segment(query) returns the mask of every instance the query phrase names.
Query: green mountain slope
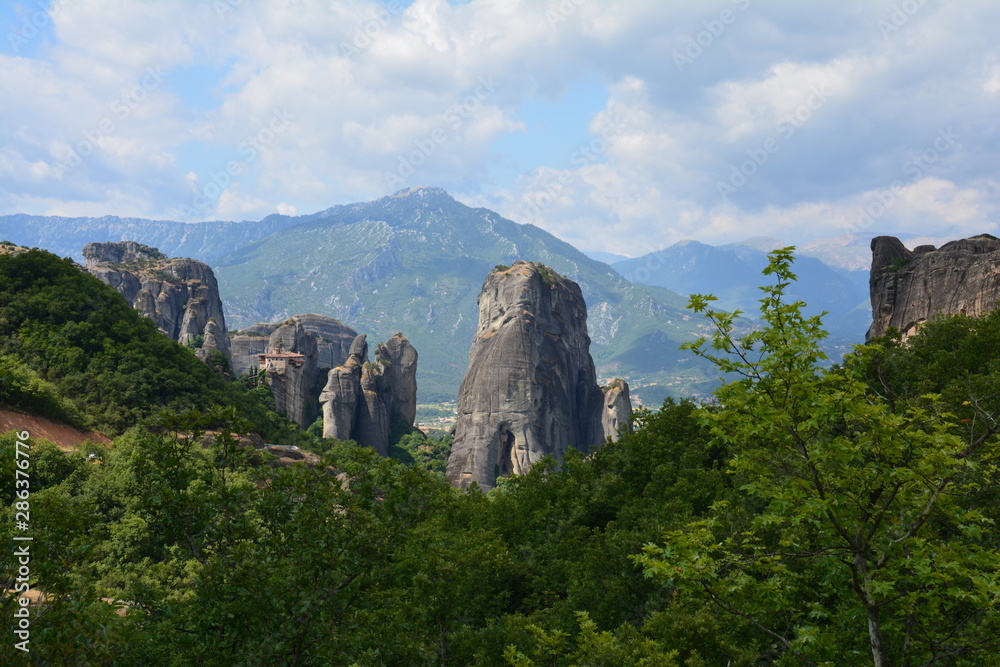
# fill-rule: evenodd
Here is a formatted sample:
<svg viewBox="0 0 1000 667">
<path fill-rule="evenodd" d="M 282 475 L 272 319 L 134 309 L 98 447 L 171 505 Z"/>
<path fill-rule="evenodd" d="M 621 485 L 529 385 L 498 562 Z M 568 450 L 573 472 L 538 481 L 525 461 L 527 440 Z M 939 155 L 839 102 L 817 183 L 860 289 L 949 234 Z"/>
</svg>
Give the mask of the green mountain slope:
<svg viewBox="0 0 1000 667">
<path fill-rule="evenodd" d="M 477 298 L 484 278 L 495 264 L 509 264 L 518 259 L 541 262 L 580 284 L 588 304 L 592 353 L 602 376 L 622 375 L 635 385 L 639 396 L 657 405 L 667 393 L 689 393 L 703 391 L 706 378 L 697 362 L 676 348 L 704 326 L 684 311 L 685 299 L 667 290 L 630 284 L 605 264 L 592 259 L 537 227 L 515 223 L 489 210 L 466 207 L 438 188 L 418 188 L 366 203 L 334 207 L 251 244 L 216 262 L 215 268 L 233 329 L 258 321 L 274 321 L 303 311 L 331 315 L 380 340 L 402 330 L 419 350 L 420 401 L 454 399 L 468 363 L 468 351 L 478 317 Z"/>
<path fill-rule="evenodd" d="M 113 289 L 71 262 L 44 251 L 35 250 L 16 254 L 0 254 L 0 406 L 10 407 L 108 434 L 119 433 L 160 408 L 204 408 L 213 404 L 239 405 L 249 413 L 257 406 L 234 384 L 225 381 L 189 349 L 162 335 L 152 321 L 143 317 Z"/>
</svg>

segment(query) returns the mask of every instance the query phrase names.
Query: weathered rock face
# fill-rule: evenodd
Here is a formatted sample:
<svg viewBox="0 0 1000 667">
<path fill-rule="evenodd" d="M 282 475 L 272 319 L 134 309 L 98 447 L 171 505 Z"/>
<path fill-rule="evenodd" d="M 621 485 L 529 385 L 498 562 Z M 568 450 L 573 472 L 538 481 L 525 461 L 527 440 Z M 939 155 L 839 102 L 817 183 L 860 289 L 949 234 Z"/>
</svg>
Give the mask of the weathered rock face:
<svg viewBox="0 0 1000 667">
<path fill-rule="evenodd" d="M 146 261 L 165 260 L 169 259 L 166 255 L 155 248 L 132 241 L 124 241 L 120 242 L 90 243 L 82 250 L 85 258 L 85 268 L 89 269 L 104 264 L 121 264 L 131 261 Z"/>
<path fill-rule="evenodd" d="M 317 349 L 317 369 L 326 370 L 342 365 L 349 356 L 350 345 L 358 333 L 351 328 L 334 318 L 313 314 L 294 315 L 290 321 L 300 325 L 315 338 Z M 232 368 L 236 375 L 256 373 L 258 369 L 258 356 L 268 349 L 267 342 L 272 332 L 278 327 L 280 323 L 258 323 L 237 332 L 230 341 L 232 353 Z"/>
<path fill-rule="evenodd" d="M 571 446 L 585 452 L 605 442 L 605 422 L 612 436 L 617 433 L 617 425 L 631 410 L 625 383 L 604 394 L 597 384 L 586 323 L 587 309 L 579 285 L 544 266 L 518 261 L 508 269 L 497 268 L 488 275 L 479 298 L 479 323 L 473 339 L 468 370 L 460 389 L 455 437 L 447 473 L 453 485 L 466 489 L 474 482 L 484 489 L 493 488 L 498 476 L 524 473 L 538 460 L 548 454 L 560 460 Z"/>
<path fill-rule="evenodd" d="M 259 369 L 259 355 L 268 351 L 267 344 L 271 334 L 278 325 L 273 323 L 259 323 L 238 331 L 230 340 L 231 358 L 231 367 L 234 374 L 238 377 L 245 374 L 255 374 Z"/>
<path fill-rule="evenodd" d="M 267 381 L 271 388 L 275 401 L 276 410 L 305 429 L 313 422 L 317 414 L 315 399 L 311 394 L 318 378 L 318 352 L 316 338 L 297 322 L 289 320 L 276 328 L 270 335 L 267 345 L 267 351 L 278 350 L 300 354 L 305 358 L 300 363 L 286 364 L 267 370 Z"/>
<path fill-rule="evenodd" d="M 404 419 L 412 426 L 416 413 L 416 396 L 417 386 L 416 381 L 417 351 L 405 337 L 397 335 L 377 347 L 375 355 L 376 365 L 380 367 L 383 378 L 383 385 L 391 392 L 385 397 L 390 414 L 394 414 Z"/>
<path fill-rule="evenodd" d="M 601 420 L 603 437 L 617 440 L 620 428 L 625 427 L 627 432 L 631 432 L 631 424 L 632 406 L 629 393 L 629 384 L 622 379 L 617 378 L 602 389 L 604 396 L 604 405 Z"/>
<path fill-rule="evenodd" d="M 305 359 L 301 368 L 268 373 L 268 381 L 275 397 L 276 409 L 306 429 L 320 413 L 319 398 L 323 373 L 344 363 L 349 355 L 351 342 L 358 336 L 355 331 L 336 319 L 314 314 L 295 315 L 282 323 L 259 323 L 236 332 L 231 341 L 232 369 L 236 375 L 257 373 L 260 367 L 259 355 L 271 352 L 276 349 L 304 355 Z"/>
<path fill-rule="evenodd" d="M 349 356 L 352 343 L 358 334 L 355 330 L 336 319 L 315 314 L 294 315 L 291 319 L 302 326 L 304 330 L 312 334 L 316 339 L 318 356 L 317 361 L 318 369 L 331 369 L 344 363 Z"/>
<path fill-rule="evenodd" d="M 212 349 L 218 350 L 229 360 L 230 352 L 226 326 L 217 282 L 212 269 L 204 263 L 189 259 L 170 259 L 156 249 L 130 241 L 88 244 L 83 250 L 86 270 L 114 288 L 142 314 L 155 322 L 166 335 L 182 344 L 196 347 L 201 358 L 206 359 Z"/>
<path fill-rule="evenodd" d="M 870 284 L 873 322 L 866 336 L 867 340 L 885 334 L 889 327 L 894 327 L 907 336 L 912 335 L 920 324 L 939 313 L 978 316 L 994 310 L 1000 297 L 1000 239 L 986 234 L 948 243 L 939 248 L 921 245 L 910 252 L 896 237 L 881 236 L 871 240 L 872 262 Z"/>
<path fill-rule="evenodd" d="M 380 366 L 366 362 L 362 368 L 359 399 L 357 403 L 357 417 L 354 438 L 359 444 L 373 448 L 381 454 L 387 457 L 391 415 L 386 401 L 391 398 L 392 390 L 384 385 Z"/>
<path fill-rule="evenodd" d="M 387 455 L 390 428 L 394 420 L 403 419 L 411 428 L 415 417 L 417 352 L 405 337 L 398 334 L 376 348 L 375 363 L 367 361 L 368 346 L 364 335 L 357 336 L 351 345 L 349 358 L 343 365 L 330 370 L 320 400 L 323 405 L 324 425 L 324 437 L 342 440 L 352 439 L 362 445 L 371 447 L 383 455 Z"/>
<path fill-rule="evenodd" d="M 320 401 L 323 406 L 324 426 L 323 437 L 332 438 L 343 441 L 351 439 L 357 418 L 357 404 L 360 393 L 361 370 L 367 359 L 367 347 L 366 336 L 358 335 L 349 350 L 349 357 L 343 365 L 329 371 L 327 384 L 320 396 Z"/>
</svg>

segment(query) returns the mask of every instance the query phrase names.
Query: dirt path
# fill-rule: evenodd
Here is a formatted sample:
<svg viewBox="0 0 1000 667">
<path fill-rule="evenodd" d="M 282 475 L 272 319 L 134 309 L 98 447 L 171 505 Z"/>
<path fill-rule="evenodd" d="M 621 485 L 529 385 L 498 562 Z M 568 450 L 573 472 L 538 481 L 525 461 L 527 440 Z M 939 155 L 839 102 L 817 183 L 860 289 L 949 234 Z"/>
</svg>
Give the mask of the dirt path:
<svg viewBox="0 0 1000 667">
<path fill-rule="evenodd" d="M 74 451 L 82 444 L 88 440 L 107 445 L 111 444 L 111 439 L 99 433 L 82 431 L 71 426 L 40 417 L 11 411 L 4 409 L 0 409 L 0 433 L 11 431 L 28 431 L 31 438 L 39 438 L 51 441 L 64 451 Z"/>
</svg>

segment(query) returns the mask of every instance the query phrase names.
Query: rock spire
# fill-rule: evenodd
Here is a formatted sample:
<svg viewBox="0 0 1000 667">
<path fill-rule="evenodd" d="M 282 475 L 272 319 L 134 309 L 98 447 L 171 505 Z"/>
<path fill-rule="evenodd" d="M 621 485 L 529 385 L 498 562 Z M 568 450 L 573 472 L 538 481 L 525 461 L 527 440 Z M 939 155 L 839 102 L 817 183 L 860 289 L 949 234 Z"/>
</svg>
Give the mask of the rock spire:
<svg viewBox="0 0 1000 667">
<path fill-rule="evenodd" d="M 479 323 L 473 339 L 468 370 L 460 388 L 455 436 L 447 474 L 453 485 L 466 489 L 474 482 L 484 489 L 492 488 L 499 476 L 526 472 L 536 461 L 548 454 L 560 460 L 571 446 L 585 452 L 617 436 L 619 426 L 627 424 L 631 413 L 627 382 L 618 379 L 605 391 L 598 387 L 587 328 L 587 311 L 580 286 L 541 264 L 519 261 L 510 267 L 497 266 L 488 276 L 479 297 Z"/>
</svg>

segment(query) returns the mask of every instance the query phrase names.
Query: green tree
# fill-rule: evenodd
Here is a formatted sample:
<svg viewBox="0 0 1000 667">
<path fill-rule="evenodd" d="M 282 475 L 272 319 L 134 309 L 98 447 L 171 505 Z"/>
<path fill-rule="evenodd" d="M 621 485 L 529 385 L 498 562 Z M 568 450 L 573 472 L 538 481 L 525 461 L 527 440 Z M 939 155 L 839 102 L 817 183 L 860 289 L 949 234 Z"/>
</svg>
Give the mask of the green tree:
<svg viewBox="0 0 1000 667">
<path fill-rule="evenodd" d="M 783 292 L 794 278 L 791 247 L 774 252 L 765 273 L 777 277 L 776 285 L 763 288 L 760 329 L 739 338 L 734 332 L 735 315 L 710 310 L 711 297 L 693 295 L 690 306 L 713 322 L 715 334 L 687 346 L 735 379 L 716 392 L 716 405 L 701 409 L 701 419 L 731 452 L 730 469 L 745 495 L 740 503 L 717 503 L 709 517 L 667 534 L 663 545 L 648 545 L 638 559 L 648 574 L 755 627 L 805 664 L 860 662 L 866 652 L 876 666 L 926 664 L 968 657 L 981 665 L 997 647 L 1000 560 L 995 527 L 983 512 L 962 502 L 965 496 L 997 482 L 997 422 L 972 432 L 932 394 L 917 402 L 891 401 L 871 390 L 865 378 L 880 347 L 860 348 L 840 366 L 825 368 L 818 343 L 825 335 L 819 317 L 804 318 L 801 302 L 786 303 Z"/>
</svg>

